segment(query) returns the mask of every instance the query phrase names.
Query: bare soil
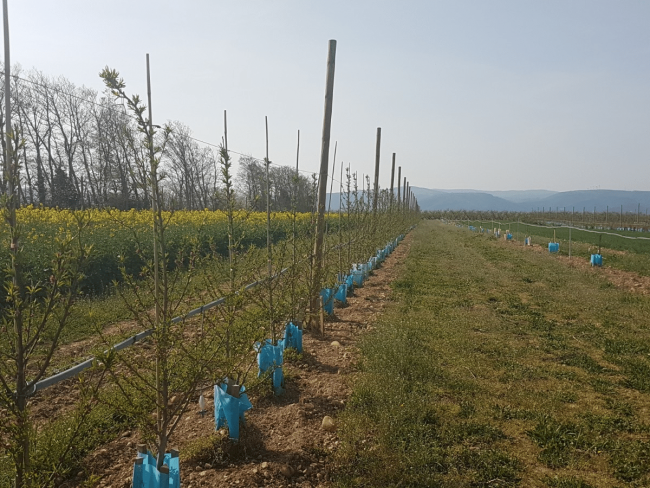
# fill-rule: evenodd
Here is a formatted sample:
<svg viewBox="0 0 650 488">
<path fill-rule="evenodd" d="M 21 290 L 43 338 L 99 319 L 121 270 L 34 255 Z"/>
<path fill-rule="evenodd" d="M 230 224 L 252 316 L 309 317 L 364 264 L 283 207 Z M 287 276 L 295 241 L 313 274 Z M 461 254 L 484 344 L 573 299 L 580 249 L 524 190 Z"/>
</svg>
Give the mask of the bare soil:
<svg viewBox="0 0 650 488">
<path fill-rule="evenodd" d="M 303 355 L 284 361 L 285 391 L 281 396 L 250 395 L 254 408 L 248 412 L 246 424 L 241 426 L 239 442 L 229 441 L 225 429 L 216 433 L 213 415 L 201 416 L 197 407 L 185 415 L 171 442 L 181 453 L 181 479 L 185 487 L 218 486 L 323 487 L 331 485 L 331 456 L 338 446 L 337 433 L 321 429 L 323 418 L 328 415 L 335 420 L 349 398 L 356 368 L 357 349 L 356 344 L 360 334 L 372 327 L 390 299 L 392 281 L 400 274 L 401 266 L 409 252 L 412 238 L 410 234 L 360 288 L 356 288 L 345 306 L 337 306 L 334 316 L 327 319 L 325 334 L 306 331 L 303 340 Z M 121 437 L 99 448 L 87 457 L 85 470 L 73 480 L 66 481 L 62 486 L 76 486 L 93 477 L 95 487 L 131 487 L 132 467 L 137 445 L 141 440 L 139 432 L 123 432 Z M 36 404 L 37 410 L 45 410 L 47 403 L 56 410 L 58 405 L 72 408 L 73 398 L 67 398 L 69 386 L 62 384 L 46 392 Z M 212 392 L 206 392 L 208 410 L 212 411 Z M 203 441 L 208 446 L 204 453 L 196 449 Z M 191 451 L 193 455 L 189 461 L 186 454 Z"/>
</svg>

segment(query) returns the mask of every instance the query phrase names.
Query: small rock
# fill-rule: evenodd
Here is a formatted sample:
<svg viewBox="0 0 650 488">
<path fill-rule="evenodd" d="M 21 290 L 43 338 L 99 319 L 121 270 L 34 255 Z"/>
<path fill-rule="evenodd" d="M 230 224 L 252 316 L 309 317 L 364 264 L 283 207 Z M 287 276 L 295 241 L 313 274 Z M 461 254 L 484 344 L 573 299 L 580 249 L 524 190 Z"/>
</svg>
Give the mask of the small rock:
<svg viewBox="0 0 650 488">
<path fill-rule="evenodd" d="M 294 471 L 292 467 L 287 465 L 282 465 L 280 468 L 280 473 L 287 478 L 289 478 L 294 475 Z"/>
<path fill-rule="evenodd" d="M 207 471 L 201 471 L 199 474 L 199 476 L 204 477 L 207 475 Z"/>
<path fill-rule="evenodd" d="M 336 423 L 333 418 L 329 416 L 325 416 L 322 421 L 321 428 L 323 430 L 324 430 L 328 432 L 332 432 L 336 431 Z"/>
<path fill-rule="evenodd" d="M 341 344 L 337 341 L 333 341 L 331 344 L 332 347 L 341 347 Z"/>
<path fill-rule="evenodd" d="M 256 468 L 255 467 L 252 471 L 252 474 L 256 475 L 258 473 L 258 469 Z"/>
<path fill-rule="evenodd" d="M 268 466 L 268 462 L 263 462 L 261 465 L 261 469 L 267 469 L 269 465 Z"/>
<path fill-rule="evenodd" d="M 78 478 L 83 478 L 85 473 L 83 472 L 85 471 L 79 471 L 76 476 Z"/>
<path fill-rule="evenodd" d="M 212 467 L 209 463 L 205 463 L 204 468 L 207 470 L 212 469 Z"/>
</svg>

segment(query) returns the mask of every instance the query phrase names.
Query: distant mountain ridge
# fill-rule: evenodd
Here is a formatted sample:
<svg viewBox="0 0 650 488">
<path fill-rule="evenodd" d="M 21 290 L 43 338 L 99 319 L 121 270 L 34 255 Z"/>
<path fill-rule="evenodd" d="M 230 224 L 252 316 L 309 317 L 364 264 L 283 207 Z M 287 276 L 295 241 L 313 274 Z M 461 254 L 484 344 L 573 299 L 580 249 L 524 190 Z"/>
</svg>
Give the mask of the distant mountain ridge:
<svg viewBox="0 0 650 488">
<path fill-rule="evenodd" d="M 412 187 L 414 193 L 422 210 L 465 210 L 488 211 L 527 211 L 550 208 L 554 211 L 559 210 L 582 212 L 583 208 L 588 212 L 593 212 L 595 206 L 597 212 L 604 212 L 609 206 L 609 212 L 621 212 L 621 204 L 624 213 L 636 213 L 640 206 L 641 213 L 645 214 L 650 205 L 650 191 L 596 190 L 580 190 L 564 192 L 557 192 L 546 190 L 498 191 L 460 190 L 443 190 Z"/>
</svg>

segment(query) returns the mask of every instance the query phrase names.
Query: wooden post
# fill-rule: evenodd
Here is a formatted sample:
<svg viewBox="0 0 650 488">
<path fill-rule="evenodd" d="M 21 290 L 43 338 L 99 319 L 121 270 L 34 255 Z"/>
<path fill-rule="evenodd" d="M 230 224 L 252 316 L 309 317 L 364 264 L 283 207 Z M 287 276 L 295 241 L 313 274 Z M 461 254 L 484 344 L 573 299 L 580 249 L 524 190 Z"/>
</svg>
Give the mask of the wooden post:
<svg viewBox="0 0 650 488">
<path fill-rule="evenodd" d="M 395 161 L 396 153 L 392 153 L 392 163 L 391 176 L 390 191 L 390 195 L 389 206 L 392 212 L 392 210 L 394 197 L 393 192 L 394 194 L 394 187 L 395 165 Z"/>
<path fill-rule="evenodd" d="M 401 184 L 400 186 L 401 178 L 401 166 L 399 166 L 398 169 L 397 188 L 398 193 L 397 198 L 397 210 L 399 211 L 401 204 Z"/>
<path fill-rule="evenodd" d="M 302 324 L 296 324 L 297 319 L 296 318 L 296 299 L 295 284 L 297 277 L 297 248 L 296 244 L 297 234 L 297 226 L 296 217 L 298 200 L 299 168 L 300 130 L 297 130 L 297 137 L 296 169 L 293 192 L 292 207 L 292 252 L 292 268 L 291 291 L 291 322 L 302 330 Z"/>
<path fill-rule="evenodd" d="M 326 86 L 324 114 L 321 151 L 320 172 L 318 191 L 317 216 L 315 241 L 313 254 L 314 258 L 314 272 L 311 285 L 310 318 L 310 324 L 318 310 L 319 298 L 319 294 L 322 278 L 322 255 L 325 205 L 327 192 L 327 179 L 333 99 L 336 47 L 336 40 L 330 40 L 328 52 Z"/>
<path fill-rule="evenodd" d="M 276 344 L 276 338 L 274 322 L 272 287 L 272 257 L 270 215 L 270 185 L 269 168 L 270 164 L 268 148 L 268 119 L 265 115 L 266 152 L 265 155 L 266 177 L 266 194 L 267 230 L 267 262 L 268 276 L 269 308 L 270 314 L 269 323 L 272 342 L 274 347 Z"/>
<path fill-rule="evenodd" d="M 376 143 L 376 149 L 375 168 L 374 183 L 373 212 L 373 216 L 376 217 L 378 200 L 379 192 L 379 173 L 380 157 L 381 135 L 381 128 L 379 127 L 377 128 Z"/>
<path fill-rule="evenodd" d="M 410 195 L 411 197 L 410 188 L 410 182 L 407 182 L 406 195 L 406 209 L 407 211 L 410 210 Z"/>
<path fill-rule="evenodd" d="M 402 205 L 402 209 L 405 210 L 406 208 L 406 197 L 407 181 L 405 176 L 403 179 L 403 180 Z"/>
<path fill-rule="evenodd" d="M 164 320 L 163 315 L 167 310 L 161 302 L 164 298 L 160 288 L 159 223 L 159 204 L 157 166 L 154 154 L 154 136 L 152 118 L 152 104 L 149 55 L 147 52 L 146 57 L 147 91 L 148 103 L 148 133 L 147 135 L 149 147 L 151 192 L 152 196 L 153 228 L 153 242 L 154 280 L 155 314 L 155 327 L 159 328 L 162 324 L 164 336 Z M 165 386 L 161 377 L 162 373 L 159 356 L 157 353 L 156 360 L 157 423 L 158 432 L 162 434 L 162 438 L 165 439 L 163 415 L 165 415 L 164 406 L 167 400 L 163 390 Z M 162 454 L 158 452 L 157 466 L 162 465 Z"/>
<path fill-rule="evenodd" d="M 11 119 L 11 71 L 10 50 L 7 0 L 3 0 L 3 16 L 4 38 L 4 73 L 5 77 L 4 81 L 5 113 L 5 138 L 6 142 L 4 176 L 9 198 L 13 199 L 15 190 L 14 186 L 15 180 L 15 175 L 13 175 L 13 167 L 12 162 L 13 158 L 12 143 L 13 135 Z"/>
</svg>

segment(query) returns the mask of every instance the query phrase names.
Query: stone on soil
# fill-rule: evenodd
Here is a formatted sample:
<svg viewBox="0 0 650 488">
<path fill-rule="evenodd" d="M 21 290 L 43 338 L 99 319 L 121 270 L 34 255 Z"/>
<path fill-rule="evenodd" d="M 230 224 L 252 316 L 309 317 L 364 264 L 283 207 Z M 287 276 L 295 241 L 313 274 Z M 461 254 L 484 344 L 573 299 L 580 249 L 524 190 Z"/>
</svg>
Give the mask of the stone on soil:
<svg viewBox="0 0 650 488">
<path fill-rule="evenodd" d="M 322 430 L 324 430 L 328 432 L 332 432 L 336 431 L 336 423 L 333 418 L 329 416 L 325 416 L 323 419 L 321 426 Z"/>
</svg>

